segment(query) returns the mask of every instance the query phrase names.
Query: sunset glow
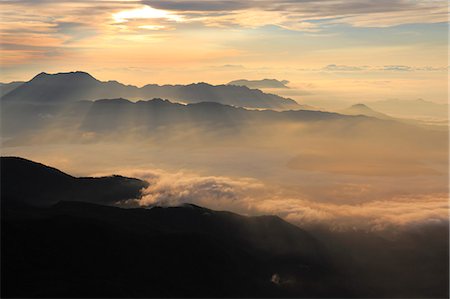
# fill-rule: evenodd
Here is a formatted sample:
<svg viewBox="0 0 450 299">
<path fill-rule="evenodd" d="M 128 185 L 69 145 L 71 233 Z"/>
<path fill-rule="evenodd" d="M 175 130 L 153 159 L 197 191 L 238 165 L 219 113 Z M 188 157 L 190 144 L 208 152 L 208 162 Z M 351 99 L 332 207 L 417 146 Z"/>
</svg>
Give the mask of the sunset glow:
<svg viewBox="0 0 450 299">
<path fill-rule="evenodd" d="M 182 19 L 181 17 L 163 10 L 155 9 L 151 7 L 146 5 L 141 8 L 121 11 L 113 14 L 114 20 L 119 23 L 122 23 L 134 20 L 143 19 L 158 19 L 174 21 L 181 21 Z"/>
<path fill-rule="evenodd" d="M 437 102 L 446 102 L 447 70 L 447 6 L 444 1 L 395 1 L 388 5 L 381 2 L 365 0 L 350 3 L 346 1 L 309 1 L 296 4 L 291 1 L 157 1 L 38 1 L 6 1 L 1 3 L 1 47 L 2 81 L 28 80 L 38 71 L 57 72 L 81 68 L 104 80 L 115 79 L 128 84 L 144 85 L 150 83 L 188 83 L 204 81 L 203 73 L 207 72 L 210 83 L 221 84 L 243 77 L 254 79 L 269 77 L 289 80 L 292 90 L 284 95 L 309 103 L 326 100 L 332 95 L 340 100 L 347 102 L 393 98 L 406 99 L 420 98 Z"/>
<path fill-rule="evenodd" d="M 0 0 L 0 34 L 1 262 L 0 298 L 448 298 L 449 294 L 449 122 L 448 1 L 433 0 Z"/>
</svg>

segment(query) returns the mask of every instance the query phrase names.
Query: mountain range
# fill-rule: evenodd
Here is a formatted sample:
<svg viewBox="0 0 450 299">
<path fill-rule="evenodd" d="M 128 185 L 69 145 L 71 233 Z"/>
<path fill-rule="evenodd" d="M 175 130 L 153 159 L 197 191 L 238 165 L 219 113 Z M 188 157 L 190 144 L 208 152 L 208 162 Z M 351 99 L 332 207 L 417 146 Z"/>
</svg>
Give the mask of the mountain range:
<svg viewBox="0 0 450 299">
<path fill-rule="evenodd" d="M 41 73 L 37 75 L 28 82 L 4 84 L 1 86 L 3 95 L 1 99 L 2 103 L 26 102 L 46 104 L 51 103 L 64 103 L 83 100 L 92 100 L 121 97 L 135 100 L 153 98 L 163 98 L 183 103 L 216 102 L 240 107 L 269 109 L 298 109 L 303 107 L 291 99 L 285 98 L 272 94 L 265 93 L 257 89 L 251 89 L 245 86 L 225 85 L 212 85 L 205 83 L 197 83 L 186 85 L 165 85 L 149 84 L 139 88 L 132 85 L 125 85 L 116 81 L 103 82 L 98 80 L 86 72 L 76 71 L 77 72 L 59 73 L 53 74 Z"/>
<path fill-rule="evenodd" d="M 281 81 L 274 79 L 251 80 L 243 79 L 231 81 L 225 85 L 213 85 L 205 83 L 196 83 L 185 85 L 165 85 L 149 84 L 142 87 L 127 85 L 114 81 L 102 81 L 98 80 L 88 73 L 80 71 L 50 74 L 44 72 L 37 75 L 28 82 L 20 82 L 0 83 L 1 104 L 24 102 L 38 104 L 58 104 L 83 100 L 111 99 L 116 98 L 126 98 L 134 101 L 155 98 L 162 98 L 177 102 L 186 103 L 215 102 L 240 107 L 264 109 L 286 110 L 290 109 L 319 110 L 309 105 L 302 105 L 289 98 L 263 92 L 257 88 L 267 88 L 271 89 L 280 88 L 287 88 L 288 80 Z M 370 108 L 380 113 L 402 118 L 431 117 L 448 118 L 448 105 L 435 103 L 420 99 L 414 100 L 402 100 L 390 99 L 381 101 L 374 101 L 369 104 Z M 358 111 L 345 110 L 351 114 Z M 346 113 L 341 108 L 340 112 Z"/>
<path fill-rule="evenodd" d="M 369 120 L 366 116 L 350 116 L 327 112 L 304 110 L 277 111 L 269 110 L 253 110 L 211 102 L 205 102 L 190 104 L 173 103 L 168 100 L 157 99 L 133 102 L 122 98 L 91 101 L 79 101 L 62 104 L 39 104 L 23 102 L 2 105 L 2 138 L 19 137 L 21 133 L 31 133 L 41 129 L 58 128 L 65 128 L 67 133 L 77 130 L 100 133 L 115 132 L 140 132 L 146 135 L 153 135 L 158 128 L 168 128 L 185 125 L 186 129 L 194 127 L 202 128 L 212 133 L 218 134 L 224 130 L 242 130 L 247 125 L 259 125 L 279 124 L 289 122 L 301 123 L 306 122 L 315 122 L 329 120 L 347 120 L 351 122 Z"/>
</svg>

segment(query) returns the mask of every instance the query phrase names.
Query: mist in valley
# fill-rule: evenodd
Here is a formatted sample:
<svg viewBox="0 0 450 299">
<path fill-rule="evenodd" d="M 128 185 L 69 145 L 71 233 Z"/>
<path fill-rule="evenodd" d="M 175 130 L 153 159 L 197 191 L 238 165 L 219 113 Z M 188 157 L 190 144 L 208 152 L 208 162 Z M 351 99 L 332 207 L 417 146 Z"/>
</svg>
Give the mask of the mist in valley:
<svg viewBox="0 0 450 299">
<path fill-rule="evenodd" d="M 263 105 L 258 109 L 232 106 L 218 102 L 203 102 L 189 103 L 157 98 L 137 100 L 118 98 L 92 100 L 70 96 L 71 88 L 65 102 L 45 101 L 32 96 L 34 85 L 21 87 L 30 92 L 20 100 L 1 100 L 2 155 L 21 157 L 51 166 L 77 177 L 107 177 L 113 174 L 138 179 L 143 183 L 119 183 L 116 197 L 95 187 L 97 183 L 71 183 L 60 190 L 49 189 L 43 199 L 55 198 L 52 205 L 61 198 L 67 201 L 77 200 L 127 209 L 165 207 L 182 207 L 190 204 L 218 211 L 228 211 L 251 217 L 266 215 L 275 215 L 310 233 L 321 245 L 333 268 L 345 278 L 343 282 L 331 277 L 327 285 L 331 294 L 337 293 L 334 284 L 341 284 L 342 293 L 351 296 L 425 296 L 444 293 L 447 286 L 448 270 L 445 266 L 448 250 L 448 129 L 408 122 L 392 117 L 359 114 L 360 110 L 352 110 L 347 113 L 313 110 L 268 110 Z M 280 275 L 284 290 L 298 294 L 298 277 L 289 271 Z M 103 179 L 105 188 L 111 188 L 119 179 Z M 407 274 L 403 271 L 411 265 L 422 270 Z M 397 275 L 403 277 L 398 282 L 391 282 Z M 65 195 L 64 190 L 74 190 L 72 195 Z M 43 190 L 39 185 L 33 187 L 29 190 Z"/>
<path fill-rule="evenodd" d="M 345 115 L 329 112 L 295 110 L 285 111 L 253 110 L 213 103 L 182 104 L 159 99 L 134 102 L 124 99 L 107 99 L 92 101 L 70 101 L 66 104 L 32 103 L 2 103 L 2 133 L 3 155 L 26 157 L 78 175 L 123 174 L 151 180 L 150 186 L 138 204 L 143 206 L 151 204 L 174 205 L 190 201 L 212 208 L 229 210 L 250 215 L 275 214 L 300 225 L 323 224 L 331 226 L 373 230 L 393 225 L 406 225 L 424 222 L 447 222 L 448 142 L 448 131 L 418 126 L 391 119 L 382 119 L 361 115 Z M 423 211 L 423 204 L 432 207 Z"/>
</svg>

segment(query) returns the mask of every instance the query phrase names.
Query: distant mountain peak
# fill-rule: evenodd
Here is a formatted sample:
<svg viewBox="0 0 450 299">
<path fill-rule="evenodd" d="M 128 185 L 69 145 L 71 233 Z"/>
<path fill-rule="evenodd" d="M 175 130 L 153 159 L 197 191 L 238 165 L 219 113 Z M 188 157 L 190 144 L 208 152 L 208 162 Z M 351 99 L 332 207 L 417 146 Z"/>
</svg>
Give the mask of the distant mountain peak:
<svg viewBox="0 0 450 299">
<path fill-rule="evenodd" d="M 358 103 L 353 105 L 349 108 L 354 108 L 363 109 L 374 110 L 372 109 L 366 105 L 361 103 Z"/>
<path fill-rule="evenodd" d="M 98 80 L 88 73 L 83 71 L 74 71 L 70 72 L 62 72 L 51 74 L 44 72 L 42 72 L 35 76 L 31 81 L 31 82 L 35 81 L 53 79 L 69 79 L 80 80 L 80 79 L 93 81 L 98 82 Z"/>
<path fill-rule="evenodd" d="M 185 86 L 195 86 L 204 87 L 208 87 L 212 86 L 211 84 L 204 82 L 199 82 L 195 83 L 192 83 Z"/>
<path fill-rule="evenodd" d="M 288 80 L 282 80 L 263 78 L 265 79 L 257 80 L 253 80 L 241 79 L 232 81 L 226 84 L 228 85 L 243 86 L 245 86 L 251 88 L 267 88 L 286 89 L 290 87 L 286 86 L 289 82 Z"/>
<path fill-rule="evenodd" d="M 349 115 L 362 115 L 379 118 L 380 119 L 388 119 L 392 118 L 371 108 L 365 104 L 361 103 L 358 103 L 353 105 L 342 111 L 342 113 Z"/>
<path fill-rule="evenodd" d="M 34 82 L 42 80 L 45 80 L 51 75 L 45 72 L 42 72 L 38 74 L 32 78 L 29 82 Z"/>
<path fill-rule="evenodd" d="M 38 74 L 34 77 L 36 78 L 40 77 L 44 77 L 49 75 L 51 75 L 45 72 L 42 72 Z"/>
</svg>

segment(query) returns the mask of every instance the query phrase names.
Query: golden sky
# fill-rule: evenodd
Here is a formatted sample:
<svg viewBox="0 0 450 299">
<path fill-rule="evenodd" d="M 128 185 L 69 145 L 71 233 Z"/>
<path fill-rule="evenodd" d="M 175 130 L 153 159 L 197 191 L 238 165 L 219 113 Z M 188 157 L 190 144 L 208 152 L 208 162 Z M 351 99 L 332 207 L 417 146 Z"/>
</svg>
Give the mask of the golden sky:
<svg viewBox="0 0 450 299">
<path fill-rule="evenodd" d="M 5 0 L 0 3 L 1 81 L 28 80 L 41 71 L 52 72 L 83 70 L 102 80 L 117 80 L 126 84 L 142 85 L 150 83 L 188 83 L 204 81 L 218 84 L 237 79 L 255 79 L 272 78 L 289 80 L 291 89 L 288 95 L 296 99 L 330 99 L 353 101 L 381 100 L 390 98 L 409 99 L 421 98 L 437 102 L 447 102 L 448 39 L 447 2 L 432 0 L 278 0 L 201 0 L 193 1 L 171 0 L 167 1 L 105 0 L 99 1 Z"/>
</svg>

